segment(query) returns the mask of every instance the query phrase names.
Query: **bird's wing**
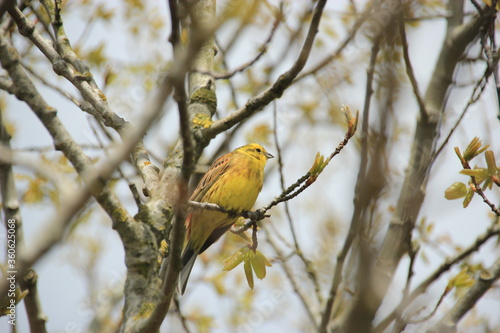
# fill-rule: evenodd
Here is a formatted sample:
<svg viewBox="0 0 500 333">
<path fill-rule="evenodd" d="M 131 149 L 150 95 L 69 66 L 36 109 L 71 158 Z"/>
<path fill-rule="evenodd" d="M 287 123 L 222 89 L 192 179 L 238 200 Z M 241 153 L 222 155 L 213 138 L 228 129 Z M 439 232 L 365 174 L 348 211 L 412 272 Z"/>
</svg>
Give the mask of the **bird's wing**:
<svg viewBox="0 0 500 333">
<path fill-rule="evenodd" d="M 204 197 L 207 192 L 218 180 L 227 170 L 232 163 L 230 153 L 220 157 L 216 160 L 205 174 L 191 196 L 190 201 L 204 202 Z"/>
</svg>

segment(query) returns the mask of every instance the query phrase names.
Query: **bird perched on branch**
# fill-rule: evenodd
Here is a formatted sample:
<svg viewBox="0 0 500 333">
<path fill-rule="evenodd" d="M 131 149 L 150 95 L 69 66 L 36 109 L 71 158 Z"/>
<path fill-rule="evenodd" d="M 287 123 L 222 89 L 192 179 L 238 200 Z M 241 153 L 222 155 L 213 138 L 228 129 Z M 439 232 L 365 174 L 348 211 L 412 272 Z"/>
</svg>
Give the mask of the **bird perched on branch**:
<svg viewBox="0 0 500 333">
<path fill-rule="evenodd" d="M 263 186 L 264 174 L 264 168 L 268 159 L 274 157 L 260 145 L 253 143 L 238 148 L 218 158 L 211 166 L 201 180 L 191 197 L 191 201 L 216 204 L 225 209 L 237 212 L 247 211 L 252 208 Z M 182 255 L 182 269 L 179 276 L 178 291 L 182 295 L 186 288 L 187 282 L 197 256 L 203 252 L 223 235 L 234 223 L 238 218 L 218 211 L 204 210 L 191 210 L 188 214 L 185 223 L 187 231 L 186 237 L 187 243 Z"/>
</svg>

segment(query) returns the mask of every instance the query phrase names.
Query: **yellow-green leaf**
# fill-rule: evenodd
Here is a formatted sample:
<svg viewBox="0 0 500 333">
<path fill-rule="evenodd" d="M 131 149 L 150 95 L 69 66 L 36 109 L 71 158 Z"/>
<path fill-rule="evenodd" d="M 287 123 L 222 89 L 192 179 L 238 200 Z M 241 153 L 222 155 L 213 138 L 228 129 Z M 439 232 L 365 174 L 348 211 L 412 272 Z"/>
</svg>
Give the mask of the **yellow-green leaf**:
<svg viewBox="0 0 500 333">
<path fill-rule="evenodd" d="M 224 263 L 223 271 L 229 271 L 233 269 L 239 265 L 242 262 L 245 257 L 246 253 L 245 253 L 244 249 L 249 249 L 246 247 L 242 247 L 244 248 L 241 248 L 228 258 L 224 260 L 225 265 Z"/>
<path fill-rule="evenodd" d="M 15 291 L 15 299 L 12 301 L 15 303 L 11 303 L 12 298 L 5 296 L 5 298 L 0 300 L 0 316 L 7 315 L 11 313 L 11 304 L 16 304 L 16 305 L 28 294 L 28 290 L 22 291 L 18 288 L 16 288 Z"/>
<path fill-rule="evenodd" d="M 487 163 L 488 173 L 490 175 L 494 175 L 498 173 L 498 169 L 496 165 L 495 157 L 493 151 L 489 150 L 488 149 L 485 153 L 485 158 Z"/>
<path fill-rule="evenodd" d="M 356 131 L 359 117 L 359 110 L 356 111 L 356 115 L 354 117 L 349 106 L 347 105 L 343 105 L 341 110 L 344 114 L 345 115 L 348 126 L 349 131 L 348 132 L 348 137 L 352 137 Z"/>
<path fill-rule="evenodd" d="M 252 267 L 249 261 L 246 261 L 244 265 L 245 274 L 246 276 L 247 282 L 250 288 L 253 289 L 254 287 L 254 283 L 253 276 Z"/>
<path fill-rule="evenodd" d="M 482 143 L 480 139 L 478 137 L 474 137 L 466 149 L 463 155 L 463 157 L 467 162 L 469 161 L 483 152 L 489 147 L 489 145 L 482 147 Z"/>
<path fill-rule="evenodd" d="M 40 178 L 36 177 L 37 178 L 30 179 L 27 190 L 26 191 L 23 196 L 23 201 L 27 203 L 37 203 L 43 200 L 44 194 L 44 190 L 43 186 L 46 182 Z"/>
<path fill-rule="evenodd" d="M 257 251 L 256 250 L 256 255 L 259 259 L 260 260 L 264 263 L 264 265 L 268 267 L 272 267 L 272 265 L 269 261 L 261 252 Z"/>
<path fill-rule="evenodd" d="M 246 134 L 247 141 L 252 142 L 261 142 L 266 145 L 270 145 L 270 138 L 273 132 L 273 131 L 269 126 L 267 123 L 261 123 L 253 128 L 253 131 L 250 132 Z"/>
<path fill-rule="evenodd" d="M 251 257 L 251 262 L 254 272 L 258 279 L 262 279 L 265 278 L 266 274 L 266 266 L 271 266 L 270 262 L 267 259 L 261 252 L 257 251 L 256 251 L 255 255 Z"/>
<path fill-rule="evenodd" d="M 474 195 L 474 193 L 476 192 L 469 188 L 463 202 L 463 208 L 466 208 L 469 204 L 471 201 Z"/>
<path fill-rule="evenodd" d="M 94 65 L 98 66 L 106 62 L 108 60 L 107 59 L 104 52 L 105 43 L 100 43 L 86 55 L 86 60 L 90 63 Z"/>
<path fill-rule="evenodd" d="M 258 279 L 262 279 L 265 278 L 266 274 L 266 269 L 264 264 L 255 257 L 250 261 L 254 271 Z"/>
<path fill-rule="evenodd" d="M 456 154 L 462 163 L 466 161 L 464 159 L 461 152 L 460 151 L 459 147 L 454 147 L 454 150 Z"/>
<path fill-rule="evenodd" d="M 476 168 L 472 169 L 463 169 L 460 173 L 465 175 L 475 177 L 484 180 L 487 176 L 488 178 L 488 170 L 484 168 Z"/>
<path fill-rule="evenodd" d="M 460 182 L 455 182 L 449 187 L 445 190 L 445 198 L 449 200 L 452 200 L 461 198 L 466 196 L 467 194 L 468 189 L 466 185 L 464 183 Z"/>
<path fill-rule="evenodd" d="M 475 281 L 471 274 L 470 273 L 467 268 L 464 268 L 464 269 L 449 281 L 448 284 L 449 287 L 460 288 L 467 288 L 473 285 Z"/>
<path fill-rule="evenodd" d="M 491 177 L 487 177 L 484 182 L 482 186 L 482 189 L 483 191 L 488 188 L 491 189 L 493 184 L 492 177 L 490 176 Z"/>
</svg>

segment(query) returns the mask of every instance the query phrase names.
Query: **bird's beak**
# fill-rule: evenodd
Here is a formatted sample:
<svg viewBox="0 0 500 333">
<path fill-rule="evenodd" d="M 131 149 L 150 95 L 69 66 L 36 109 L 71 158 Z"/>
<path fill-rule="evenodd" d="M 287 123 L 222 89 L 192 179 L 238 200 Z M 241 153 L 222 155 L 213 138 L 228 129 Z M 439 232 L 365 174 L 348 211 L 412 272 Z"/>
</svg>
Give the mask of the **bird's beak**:
<svg viewBox="0 0 500 333">
<path fill-rule="evenodd" d="M 265 156 L 269 159 L 273 158 L 275 157 L 271 154 L 267 152 L 266 151 Z"/>
</svg>

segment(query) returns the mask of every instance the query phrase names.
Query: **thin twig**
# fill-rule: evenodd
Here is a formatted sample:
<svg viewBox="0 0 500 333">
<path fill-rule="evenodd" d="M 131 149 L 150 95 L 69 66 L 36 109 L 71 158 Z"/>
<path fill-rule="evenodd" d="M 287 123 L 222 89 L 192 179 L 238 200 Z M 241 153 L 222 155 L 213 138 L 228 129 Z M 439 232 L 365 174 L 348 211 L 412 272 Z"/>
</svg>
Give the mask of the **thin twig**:
<svg viewBox="0 0 500 333">
<path fill-rule="evenodd" d="M 194 147 L 192 137 L 191 129 L 187 107 L 187 96 L 185 88 L 185 76 L 179 76 L 175 78 L 174 87 L 174 98 L 176 101 L 178 106 L 180 127 L 180 132 L 182 140 L 183 154 L 181 169 L 181 173 L 184 181 L 187 184 L 194 169 Z M 171 42 L 174 53 L 174 60 L 178 60 L 180 44 L 180 23 L 178 15 L 177 0 L 169 0 L 170 11 L 171 15 L 171 27 L 172 31 L 169 40 Z M 194 31 L 191 33 L 195 34 L 198 32 Z M 194 23 L 192 27 L 196 27 Z"/>
<path fill-rule="evenodd" d="M 258 53 L 254 57 L 254 58 L 247 62 L 237 67 L 231 71 L 225 73 L 199 72 L 201 73 L 210 75 L 216 79 L 227 79 L 232 78 L 235 74 L 240 73 L 244 71 L 252 66 L 266 53 L 268 48 L 283 17 L 282 6 L 280 6 L 271 30 L 267 38 L 263 44 L 258 48 Z"/>
<path fill-rule="evenodd" d="M 478 251 L 485 243 L 493 237 L 500 235 L 500 225 L 496 223 L 496 219 L 494 221 L 484 234 L 480 235 L 472 244 L 454 257 L 448 259 L 443 263 L 431 274 L 414 289 L 408 296 L 405 301 L 401 301 L 395 309 L 374 328 L 373 332 L 378 333 L 382 333 L 391 323 L 396 317 L 398 313 L 402 313 L 416 298 L 424 293 L 426 289 L 446 272 L 450 270 L 454 266 L 469 256 L 473 253 Z"/>
<path fill-rule="evenodd" d="M 313 75 L 339 57 L 342 53 L 353 40 L 356 35 L 361 27 L 370 17 L 373 11 L 374 10 L 379 8 L 381 4 L 381 1 L 371 1 L 356 21 L 346 37 L 332 54 L 328 56 L 317 64 L 297 77 L 297 81 L 302 79 L 308 76 Z"/>
<path fill-rule="evenodd" d="M 419 106 L 420 114 L 423 117 L 428 117 L 428 113 L 426 109 L 425 103 L 421 95 L 411 62 L 408 49 L 408 45 L 406 33 L 405 28 L 405 23 L 402 18 L 398 20 L 399 22 L 399 32 L 401 40 L 403 52 L 403 57 L 405 62 L 407 75 L 411 83 L 412 89 L 413 87 L 413 92 Z"/>
<path fill-rule="evenodd" d="M 282 96 L 285 90 L 292 84 L 294 80 L 304 67 L 309 57 L 316 36 L 326 0 L 318 0 L 315 7 L 313 15 L 306 38 L 298 58 L 289 70 L 282 74 L 273 85 L 257 96 L 248 100 L 244 107 L 243 107 L 224 118 L 215 122 L 208 128 L 204 130 L 204 137 L 208 139 L 213 138 L 218 134 L 232 127 L 241 121 L 249 117 L 266 106 L 274 100 Z"/>
<path fill-rule="evenodd" d="M 76 97 L 63 90 L 59 85 L 53 84 L 48 81 L 42 76 L 37 73 L 29 66 L 24 62 L 22 62 L 22 66 L 32 75 L 49 88 L 53 89 L 66 98 L 83 111 L 99 119 L 100 116 L 89 104 L 80 102 Z"/>
<path fill-rule="evenodd" d="M 444 299 L 449 293 L 452 290 L 446 286 L 445 289 L 439 298 L 437 302 L 432 311 L 428 314 L 420 318 L 410 319 L 405 319 L 405 322 L 409 324 L 416 324 L 421 323 L 430 319 L 435 315 L 439 307 Z M 399 331 L 397 332 L 402 332 L 404 331 L 404 327 Z"/>
<path fill-rule="evenodd" d="M 31 41 L 45 56 L 51 63 L 55 72 L 64 77 L 70 82 L 79 90 L 83 97 L 99 114 L 103 118 L 103 123 L 115 129 L 120 133 L 127 125 L 126 121 L 114 113 L 111 109 L 103 96 L 99 94 L 99 91 L 88 70 L 88 66 L 80 60 L 72 50 L 64 31 L 62 27 L 62 22 L 53 23 L 56 33 L 58 41 L 66 41 L 59 45 L 60 48 L 64 49 L 63 58 L 53 46 L 52 41 L 45 39 L 35 28 L 34 23 L 29 20 L 17 8 L 10 11 L 11 16 L 17 24 L 20 33 Z"/>
<path fill-rule="evenodd" d="M 258 246 L 257 231 L 258 230 L 257 223 L 253 222 L 252 227 L 252 239 L 251 250 L 255 252 Z"/>
<path fill-rule="evenodd" d="M 408 267 L 407 277 L 405 286 L 402 293 L 403 294 L 402 298 L 402 302 L 405 302 L 408 297 L 410 290 L 411 286 L 411 282 L 414 275 L 414 267 L 416 260 L 417 250 L 413 249 L 411 238 L 408 241 L 408 253 L 410 260 Z M 395 333 L 404 331 L 404 329 L 409 321 L 400 317 L 398 313 L 398 317 L 396 318 L 396 322 L 394 326 L 393 332 Z M 444 296 L 443 295 L 438 303 L 435 308 L 436 311 Z"/>
<path fill-rule="evenodd" d="M 91 128 L 94 135 L 94 137 L 98 142 L 98 144 L 101 148 L 103 152 L 106 152 L 107 150 L 104 143 L 95 127 L 95 123 L 90 120 L 92 119 L 96 120 L 97 124 L 108 139 L 112 143 L 114 139 L 105 126 L 94 118 L 89 118 L 89 124 Z M 130 185 L 131 181 L 128 176 L 126 176 L 122 170 L 121 166 L 117 167 L 117 171 L 122 179 L 125 179 Z"/>
<path fill-rule="evenodd" d="M 48 145 L 46 146 L 30 146 L 17 148 L 12 151 L 17 152 L 24 152 L 35 153 L 52 152 L 56 151 L 54 146 L 52 145 Z M 93 150 L 102 150 L 102 148 L 100 145 L 92 144 L 85 144 L 81 143 L 83 144 L 78 144 L 82 149 Z"/>
<path fill-rule="evenodd" d="M 174 304 L 175 306 L 176 312 L 178 316 L 183 328 L 186 333 L 190 333 L 190 330 L 188 326 L 188 322 L 187 318 L 183 315 L 181 311 L 179 299 L 176 294 L 176 296 L 173 299 Z"/>
<path fill-rule="evenodd" d="M 328 296 L 327 301 L 325 305 L 319 330 L 321 332 L 326 332 L 333 308 L 333 306 L 342 278 L 343 266 L 348 253 L 358 232 L 361 221 L 362 207 L 362 194 L 366 176 L 366 171 L 368 163 L 368 139 L 369 117 L 371 98 L 373 91 L 373 80 L 381 35 L 379 35 L 373 42 L 370 63 L 367 72 L 367 81 L 365 91 L 365 96 L 363 114 L 363 120 L 361 132 L 361 160 L 355 190 L 355 207 L 348 233 L 342 249 L 338 256 L 331 287 Z"/>
<path fill-rule="evenodd" d="M 451 332 L 456 331 L 457 324 L 463 317 L 466 313 L 473 309 L 475 305 L 500 277 L 500 259 L 497 259 L 489 268 L 482 271 L 479 275 L 475 282 L 467 291 L 444 316 L 426 332 L 430 333 Z"/>
<path fill-rule="evenodd" d="M 27 5 L 36 16 L 38 21 L 39 22 L 40 22 L 43 27 L 45 31 L 50 37 L 54 43 L 57 43 L 56 38 L 52 30 L 51 31 L 50 21 L 47 21 L 48 17 L 45 13 L 42 13 L 39 9 L 41 8 L 33 5 L 33 2 L 27 2 Z M 21 11 L 23 11 L 22 8 Z"/>
<path fill-rule="evenodd" d="M 315 329 L 318 328 L 316 320 L 314 315 L 312 312 L 312 308 L 307 301 L 306 297 L 299 288 L 298 284 L 295 279 L 293 274 L 288 266 L 287 262 L 286 262 L 282 252 L 272 239 L 269 232 L 268 235 L 267 239 L 268 243 L 272 246 L 276 253 L 278 258 L 282 264 L 281 266 L 283 269 L 287 277 L 293 288 L 295 293 L 299 298 L 309 318 Z"/>
<path fill-rule="evenodd" d="M 319 284 L 316 271 L 310 260 L 307 259 L 304 254 L 299 245 L 291 213 L 290 214 L 289 204 L 286 200 L 284 204 L 285 213 L 287 217 L 289 224 L 290 229 L 292 236 L 296 255 L 301 259 L 304 264 L 309 277 L 314 284 L 316 296 L 320 305 L 323 301 Z M 274 140 L 277 151 L 278 167 L 280 178 L 280 183 L 283 192 L 285 189 L 285 184 L 283 168 L 283 162 L 282 158 L 281 147 L 279 143 L 277 129 L 277 110 L 276 101 L 273 104 L 273 122 L 274 126 L 273 131 Z"/>
<path fill-rule="evenodd" d="M 226 70 L 229 68 L 226 57 L 227 53 L 225 49 L 220 45 L 220 43 L 216 37 L 214 37 L 214 40 L 218 50 L 218 55 L 221 59 L 222 67 L 226 69 Z M 239 108 L 239 105 L 236 93 L 237 93 L 237 91 L 232 80 L 228 79 L 227 81 L 229 88 L 233 105 L 235 108 Z M 227 136 L 227 131 L 226 134 Z"/>
<path fill-rule="evenodd" d="M 138 208 L 139 207 L 142 205 L 142 204 L 140 196 L 138 191 L 137 188 L 136 184 L 132 182 L 129 182 L 129 188 L 133 196 L 135 202 Z"/>
<path fill-rule="evenodd" d="M 482 94 L 485 90 L 489 78 L 493 72 L 494 68 L 488 65 L 482 77 L 476 84 L 471 95 L 467 104 L 463 110 L 459 117 L 445 138 L 442 143 L 436 151 L 433 157 L 432 162 L 434 162 L 439 155 L 447 145 L 451 137 L 454 133 L 458 127 L 465 116 L 470 107 L 478 101 Z M 495 67 L 498 63 L 498 57 L 496 60 Z"/>
</svg>

